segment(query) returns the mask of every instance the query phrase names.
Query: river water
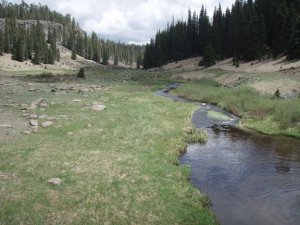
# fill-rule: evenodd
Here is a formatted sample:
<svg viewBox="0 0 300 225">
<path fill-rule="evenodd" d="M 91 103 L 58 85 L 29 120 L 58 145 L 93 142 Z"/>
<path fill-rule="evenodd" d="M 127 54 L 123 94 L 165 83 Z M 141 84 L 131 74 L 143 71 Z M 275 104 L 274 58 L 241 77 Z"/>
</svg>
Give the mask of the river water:
<svg viewBox="0 0 300 225">
<path fill-rule="evenodd" d="M 300 225 L 300 141 L 295 139 L 283 137 L 272 137 L 251 132 L 246 132 L 239 129 L 235 126 L 238 122 L 238 118 L 224 111 L 219 107 L 207 104 L 202 104 L 199 109 L 194 112 L 192 119 L 192 123 L 199 128 L 207 128 L 209 136 L 208 141 L 205 145 L 190 145 L 185 153 L 180 160 L 182 164 L 190 165 L 191 169 L 191 180 L 201 191 L 206 193 L 210 198 L 212 202 L 212 208 L 221 224 L 226 225 Z M 171 86 L 166 89 L 155 93 L 157 95 L 167 97 L 176 101 L 184 101 L 186 100 L 168 93 L 169 90 L 178 86 Z M 213 111 L 222 112 L 228 115 L 230 119 L 224 120 L 214 119 L 207 116 L 207 111 Z"/>
</svg>

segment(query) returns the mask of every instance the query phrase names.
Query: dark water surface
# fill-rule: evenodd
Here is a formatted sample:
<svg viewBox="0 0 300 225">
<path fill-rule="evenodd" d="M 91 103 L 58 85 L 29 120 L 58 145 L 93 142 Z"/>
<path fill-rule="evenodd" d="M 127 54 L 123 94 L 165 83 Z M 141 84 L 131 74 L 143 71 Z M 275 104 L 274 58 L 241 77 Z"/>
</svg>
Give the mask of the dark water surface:
<svg viewBox="0 0 300 225">
<path fill-rule="evenodd" d="M 181 164 L 187 164 L 191 166 L 191 181 L 202 191 L 208 194 L 212 202 L 212 209 L 216 214 L 222 225 L 300 225 L 300 141 L 295 139 L 282 137 L 272 137 L 243 131 L 232 126 L 238 122 L 238 118 L 231 115 L 231 119 L 227 121 L 214 120 L 207 117 L 207 111 L 210 110 L 221 112 L 225 112 L 218 107 L 205 104 L 200 107 L 194 114 L 192 120 L 193 124 L 199 128 L 207 127 L 209 135 L 208 142 L 204 145 L 191 145 L 181 159 Z M 183 99 L 169 95 L 168 88 L 155 94 L 170 98 L 176 101 L 185 101 Z M 217 123 L 219 126 L 212 126 Z"/>
</svg>

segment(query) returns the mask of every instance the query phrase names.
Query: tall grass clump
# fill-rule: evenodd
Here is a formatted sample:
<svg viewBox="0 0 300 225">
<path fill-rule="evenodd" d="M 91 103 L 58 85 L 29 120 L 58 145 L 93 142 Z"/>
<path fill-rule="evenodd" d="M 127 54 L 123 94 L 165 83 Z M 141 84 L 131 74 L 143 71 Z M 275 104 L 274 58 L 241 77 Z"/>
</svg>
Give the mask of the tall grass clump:
<svg viewBox="0 0 300 225">
<path fill-rule="evenodd" d="M 218 105 L 234 114 L 239 116 L 248 121 L 245 123 L 249 124 L 249 121 L 263 121 L 266 126 L 272 126 L 276 124 L 281 128 L 283 132 L 275 132 L 285 134 L 284 130 L 291 128 L 297 131 L 297 137 L 300 132 L 300 99 L 284 99 L 272 98 L 262 95 L 252 88 L 244 86 L 236 88 L 219 87 L 212 82 L 204 80 L 201 80 L 196 83 L 188 83 L 184 84 L 174 91 L 174 92 L 180 96 L 190 99 Z M 260 130 L 259 126 L 256 130 Z M 254 130 L 256 128 L 251 126 Z M 273 133 L 271 131 L 267 133 Z"/>
<path fill-rule="evenodd" d="M 299 98 L 297 99 L 281 100 L 277 100 L 277 103 L 274 112 L 274 119 L 279 122 L 282 128 L 294 127 L 295 126 L 300 126 L 300 100 Z"/>
</svg>

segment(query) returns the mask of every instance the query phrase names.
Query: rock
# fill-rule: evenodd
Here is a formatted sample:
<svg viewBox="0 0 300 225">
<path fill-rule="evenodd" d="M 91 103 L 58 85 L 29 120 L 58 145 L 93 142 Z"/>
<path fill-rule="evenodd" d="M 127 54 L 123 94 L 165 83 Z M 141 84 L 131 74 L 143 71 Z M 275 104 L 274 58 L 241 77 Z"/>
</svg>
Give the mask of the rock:
<svg viewBox="0 0 300 225">
<path fill-rule="evenodd" d="M 48 180 L 48 183 L 53 185 L 58 186 L 63 182 L 60 178 L 52 178 Z"/>
<path fill-rule="evenodd" d="M 33 133 L 37 133 L 39 128 L 38 126 L 32 126 L 31 129 Z"/>
<path fill-rule="evenodd" d="M 38 125 L 38 120 L 32 119 L 30 119 L 29 122 L 30 126 L 37 127 Z"/>
<path fill-rule="evenodd" d="M 27 113 L 24 113 L 23 115 L 22 113 L 22 117 L 29 117 L 31 115 Z"/>
<path fill-rule="evenodd" d="M 31 133 L 31 131 L 27 131 L 23 132 L 23 134 L 30 135 Z"/>
<path fill-rule="evenodd" d="M 51 91 L 52 93 L 53 91 L 53 93 L 57 91 L 57 89 L 56 88 L 52 88 Z"/>
<path fill-rule="evenodd" d="M 92 127 L 92 124 L 88 124 L 87 127 L 90 128 Z"/>
<path fill-rule="evenodd" d="M 41 115 L 37 117 L 40 119 L 44 119 L 48 116 L 46 115 Z"/>
<path fill-rule="evenodd" d="M 81 102 L 81 100 L 79 99 L 73 99 L 72 102 Z"/>
<path fill-rule="evenodd" d="M 47 122 L 43 122 L 41 126 L 44 128 L 48 127 L 54 124 L 53 123 L 52 121 L 45 121 Z"/>
<path fill-rule="evenodd" d="M 40 103 L 39 106 L 42 107 L 48 107 L 48 104 L 44 103 Z"/>
<path fill-rule="evenodd" d="M 44 98 L 40 98 L 36 100 L 31 103 L 31 105 L 38 105 L 42 103 L 42 102 L 46 100 Z"/>
<path fill-rule="evenodd" d="M 37 119 L 39 117 L 35 114 L 30 114 L 28 117 L 28 119 Z M 24 113 L 24 115 L 25 115 L 25 114 Z"/>
<path fill-rule="evenodd" d="M 73 132 L 67 132 L 67 135 L 73 135 L 75 133 Z"/>
<path fill-rule="evenodd" d="M 3 124 L 1 125 L 0 123 L 0 128 L 8 128 L 12 129 L 14 127 L 11 125 L 7 124 Z"/>
<path fill-rule="evenodd" d="M 37 91 L 39 89 L 34 88 L 31 88 L 27 90 L 32 92 L 34 91 Z"/>
<path fill-rule="evenodd" d="M 26 110 L 28 106 L 28 104 L 20 104 L 19 107 L 20 105 L 20 110 Z"/>
<path fill-rule="evenodd" d="M 91 106 L 91 110 L 96 111 L 101 111 L 105 109 L 107 107 L 103 105 L 98 103 L 96 103 Z"/>
</svg>

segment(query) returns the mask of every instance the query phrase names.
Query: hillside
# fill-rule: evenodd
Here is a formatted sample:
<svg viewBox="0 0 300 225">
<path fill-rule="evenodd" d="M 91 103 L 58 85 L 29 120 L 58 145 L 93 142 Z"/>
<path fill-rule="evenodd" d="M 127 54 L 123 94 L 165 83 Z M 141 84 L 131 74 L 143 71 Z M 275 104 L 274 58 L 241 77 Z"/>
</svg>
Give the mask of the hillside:
<svg viewBox="0 0 300 225">
<path fill-rule="evenodd" d="M 161 70 L 173 73 L 173 78 L 183 81 L 199 80 L 204 79 L 212 79 L 225 86 L 232 87 L 236 87 L 242 85 L 247 85 L 252 87 L 264 94 L 273 95 L 276 90 L 279 89 L 284 97 L 296 97 L 300 95 L 300 61 L 287 61 L 284 57 L 274 60 L 268 60 L 245 62 L 247 63 L 241 62 L 238 68 L 234 67 L 232 62 L 232 58 L 217 62 L 216 65 L 209 68 L 199 67 L 198 63 L 201 59 L 201 57 L 192 58 L 167 64 L 159 69 L 152 69 L 149 71 Z"/>
<path fill-rule="evenodd" d="M 104 66 L 91 60 L 88 60 L 78 55 L 76 60 L 72 60 L 71 58 L 71 54 L 72 52 L 68 49 L 60 45 L 59 44 L 60 55 L 61 53 L 61 58 L 59 62 L 56 61 L 53 65 L 48 64 L 44 64 L 42 63 L 38 65 L 33 64 L 31 61 L 25 61 L 21 62 L 17 61 L 11 59 L 12 55 L 10 54 L 5 54 L 2 56 L 0 56 L 0 71 L 7 72 L 19 72 L 23 71 L 34 72 L 38 72 L 42 71 L 49 72 L 59 72 L 77 70 L 82 67 L 103 68 Z"/>
</svg>

